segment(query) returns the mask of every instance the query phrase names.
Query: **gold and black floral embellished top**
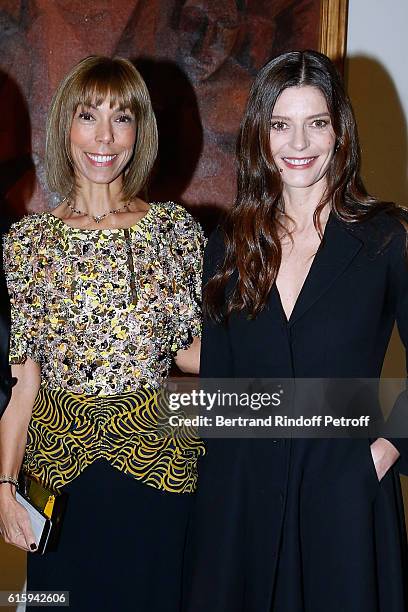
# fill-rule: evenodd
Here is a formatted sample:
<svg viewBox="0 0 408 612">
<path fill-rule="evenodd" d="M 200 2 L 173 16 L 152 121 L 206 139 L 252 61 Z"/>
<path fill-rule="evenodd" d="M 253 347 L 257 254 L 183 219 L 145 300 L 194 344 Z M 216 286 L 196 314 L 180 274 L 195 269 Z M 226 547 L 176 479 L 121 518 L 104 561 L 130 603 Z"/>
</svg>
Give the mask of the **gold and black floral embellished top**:
<svg viewBox="0 0 408 612">
<path fill-rule="evenodd" d="M 180 349 L 188 347 L 193 337 L 200 335 L 201 268 L 204 238 L 200 227 L 182 207 L 172 203 L 155 203 L 137 224 L 127 229 L 86 230 L 71 227 L 50 213 L 32 214 L 13 225 L 5 240 L 4 263 L 11 304 L 12 321 L 10 363 L 23 363 L 27 356 L 40 363 L 42 380 L 50 389 L 60 388 L 76 393 L 109 395 L 127 392 L 146 386 L 157 388 L 168 373 L 172 356 Z"/>
<path fill-rule="evenodd" d="M 99 459 L 108 460 L 112 466 L 153 487 L 176 493 L 189 493 L 195 490 L 197 479 L 197 457 L 204 453 L 204 444 L 190 431 L 174 431 L 168 424 L 157 393 L 170 368 L 172 356 L 180 349 L 187 348 L 194 337 L 200 334 L 201 269 L 204 238 L 199 226 L 183 208 L 172 203 L 155 203 L 137 224 L 127 229 L 88 230 L 72 228 L 50 213 L 29 215 L 13 225 L 4 243 L 4 265 L 10 297 L 12 318 L 10 360 L 12 364 L 23 363 L 28 355 L 40 364 L 42 384 L 34 405 L 28 431 L 23 470 L 45 485 L 57 491 L 74 479 L 89 465 Z"/>
</svg>

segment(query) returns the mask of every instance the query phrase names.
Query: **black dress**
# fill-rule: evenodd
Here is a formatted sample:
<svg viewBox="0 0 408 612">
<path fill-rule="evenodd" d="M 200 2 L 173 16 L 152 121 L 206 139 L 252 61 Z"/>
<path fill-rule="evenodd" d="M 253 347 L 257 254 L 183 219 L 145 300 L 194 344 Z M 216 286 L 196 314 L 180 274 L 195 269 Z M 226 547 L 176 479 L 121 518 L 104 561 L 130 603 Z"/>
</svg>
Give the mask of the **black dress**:
<svg viewBox="0 0 408 612">
<path fill-rule="evenodd" d="M 179 604 L 182 581 L 183 556 L 189 512 L 192 495 L 177 495 L 148 486 L 114 468 L 106 460 L 98 460 L 85 470 L 65 488 L 68 495 L 68 503 L 58 548 L 55 552 L 48 552 L 44 556 L 28 553 L 27 590 L 32 591 L 69 591 L 69 610 L 77 612 L 115 612 L 128 609 L 134 612 L 179 612 Z M 47 609 L 60 610 L 61 606 Z"/>
<path fill-rule="evenodd" d="M 189 577 L 186 588 L 185 607 L 186 612 L 394 612 L 408 611 L 407 585 L 408 581 L 407 549 L 399 471 L 407 473 L 407 440 L 392 440 L 401 452 L 400 459 L 379 484 L 367 439 L 286 439 L 276 440 L 234 439 L 208 439 L 207 454 L 199 464 L 199 483 L 189 538 Z M 202 377 L 379 378 L 395 319 L 406 347 L 408 340 L 408 271 L 405 258 L 405 236 L 401 225 L 384 213 L 353 228 L 341 222 L 331 213 L 322 243 L 288 322 L 285 317 L 276 286 L 271 292 L 267 306 L 255 320 L 249 320 L 244 313 L 231 316 L 227 326 L 205 322 L 202 351 Z M 210 276 L 222 257 L 223 247 L 221 233 L 217 231 L 210 240 L 205 257 L 206 278 Z"/>
</svg>

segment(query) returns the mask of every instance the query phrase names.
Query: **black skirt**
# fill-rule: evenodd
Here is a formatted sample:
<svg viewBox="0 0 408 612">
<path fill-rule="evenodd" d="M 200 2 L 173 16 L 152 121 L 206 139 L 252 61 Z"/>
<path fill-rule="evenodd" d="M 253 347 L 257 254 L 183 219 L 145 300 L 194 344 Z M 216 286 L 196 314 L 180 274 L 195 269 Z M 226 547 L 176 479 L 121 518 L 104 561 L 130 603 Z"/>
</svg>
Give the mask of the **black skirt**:
<svg viewBox="0 0 408 612">
<path fill-rule="evenodd" d="M 129 476 L 122 473 L 103 460 L 97 460 L 64 489 L 69 497 L 58 549 L 41 556 L 35 553 L 28 554 L 27 589 L 31 591 L 69 591 L 70 605 L 69 610 L 77 612 L 95 610 L 107 612 L 129 609 L 133 612 L 179 612 L 182 586 L 183 558 L 187 526 L 192 495 L 165 492 L 141 483 Z"/>
</svg>

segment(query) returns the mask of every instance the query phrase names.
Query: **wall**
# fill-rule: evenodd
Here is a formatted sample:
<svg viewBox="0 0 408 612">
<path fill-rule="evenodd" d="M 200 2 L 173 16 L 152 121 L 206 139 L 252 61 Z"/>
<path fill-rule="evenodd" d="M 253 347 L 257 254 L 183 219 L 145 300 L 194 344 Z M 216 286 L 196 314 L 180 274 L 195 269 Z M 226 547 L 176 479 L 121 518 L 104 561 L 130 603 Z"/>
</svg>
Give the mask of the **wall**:
<svg viewBox="0 0 408 612">
<path fill-rule="evenodd" d="M 355 109 L 360 131 L 363 154 L 363 173 L 369 190 L 382 198 L 394 200 L 408 207 L 408 191 L 407 170 L 408 164 L 407 143 L 408 100 L 408 72 L 406 59 L 408 50 L 407 26 L 408 22 L 408 0 L 349 0 L 349 18 L 346 71 L 349 92 Z"/>
<path fill-rule="evenodd" d="M 363 174 L 368 191 L 386 200 L 393 200 L 408 208 L 408 136 L 407 132 L 408 116 L 408 71 L 407 62 L 408 40 L 406 28 L 408 23 L 408 0 L 349 0 L 349 19 L 347 49 L 346 76 L 349 94 L 354 107 L 359 128 L 363 157 Z M 405 360 L 404 349 L 395 328 L 383 369 L 383 377 L 405 377 Z M 408 478 L 401 476 L 406 514 L 408 525 Z"/>
</svg>

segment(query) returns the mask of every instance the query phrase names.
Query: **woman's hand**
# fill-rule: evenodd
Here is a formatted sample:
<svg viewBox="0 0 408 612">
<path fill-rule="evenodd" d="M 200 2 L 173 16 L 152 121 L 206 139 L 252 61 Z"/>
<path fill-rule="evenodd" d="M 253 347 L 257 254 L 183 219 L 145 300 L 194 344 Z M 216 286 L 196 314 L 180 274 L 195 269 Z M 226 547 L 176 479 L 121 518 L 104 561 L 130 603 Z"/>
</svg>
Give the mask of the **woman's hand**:
<svg viewBox="0 0 408 612">
<path fill-rule="evenodd" d="M 6 543 L 16 546 L 21 549 L 32 552 L 37 548 L 28 512 L 15 498 L 8 484 L 0 484 L 0 531 Z"/>
<path fill-rule="evenodd" d="M 370 447 L 373 460 L 379 482 L 383 478 L 386 473 L 398 459 L 400 454 L 391 442 L 383 438 L 379 438 L 373 442 Z"/>
<path fill-rule="evenodd" d="M 24 364 L 12 365 L 12 376 L 17 378 L 17 383 L 13 386 L 11 399 L 0 421 L 0 474 L 18 475 L 23 459 L 27 437 L 27 432 L 32 410 L 41 381 L 39 364 L 27 357 Z M 0 483 L 0 531 L 6 543 L 12 544 L 24 550 L 36 550 L 31 547 L 35 542 L 28 513 L 24 507 L 18 503 L 13 492 L 14 485 L 7 483 Z"/>
</svg>

